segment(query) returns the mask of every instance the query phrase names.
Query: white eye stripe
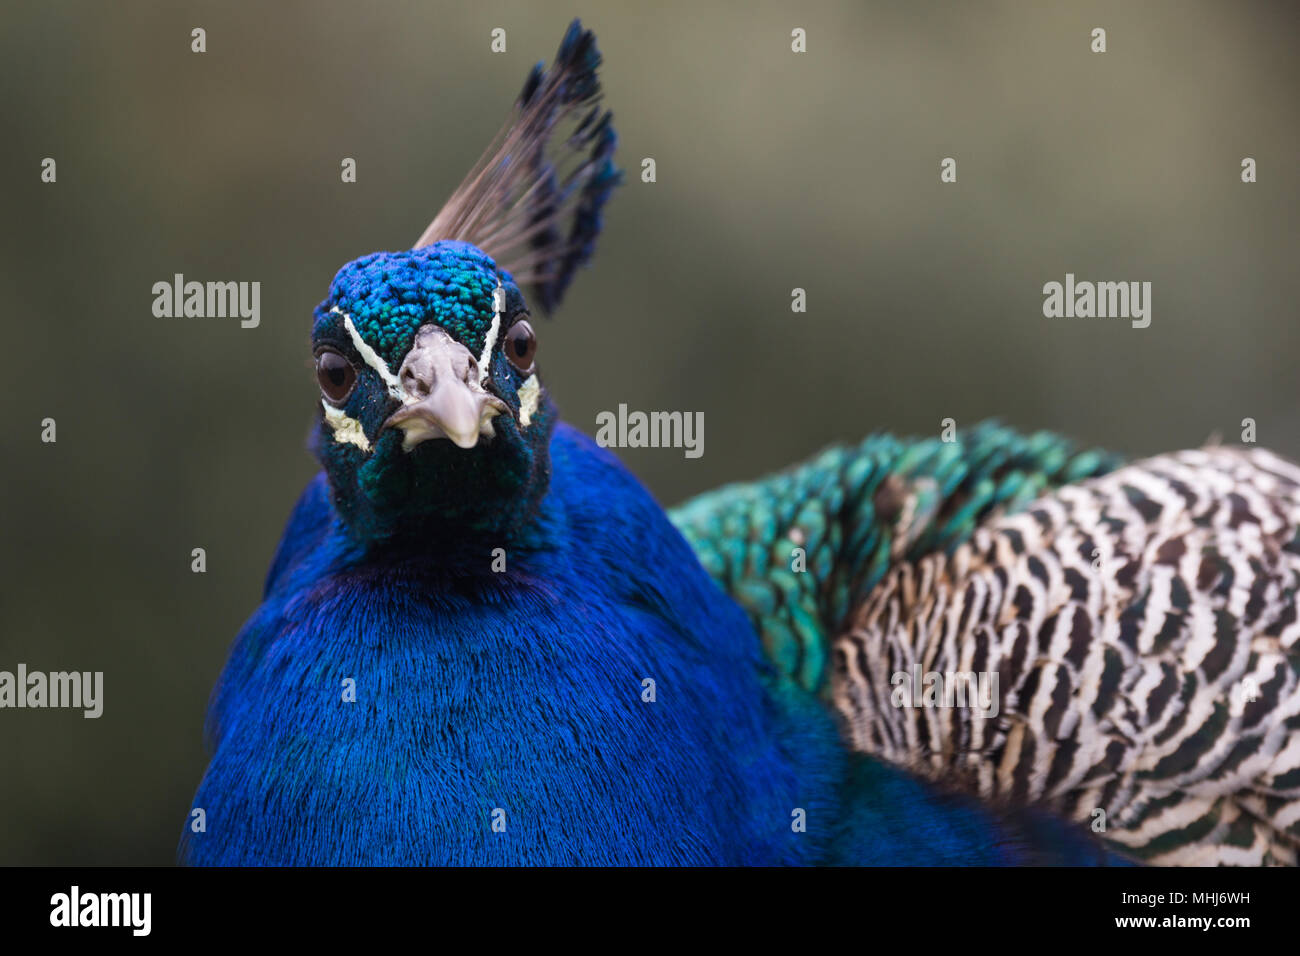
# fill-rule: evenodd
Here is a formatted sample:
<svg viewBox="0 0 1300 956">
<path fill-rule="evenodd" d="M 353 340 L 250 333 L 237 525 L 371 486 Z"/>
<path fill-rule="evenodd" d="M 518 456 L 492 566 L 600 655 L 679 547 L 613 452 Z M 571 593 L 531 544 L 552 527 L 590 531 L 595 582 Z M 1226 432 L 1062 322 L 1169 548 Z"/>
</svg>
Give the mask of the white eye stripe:
<svg viewBox="0 0 1300 956">
<path fill-rule="evenodd" d="M 488 377 L 493 349 L 499 332 L 501 320 L 501 312 L 495 311 L 493 321 L 485 342 L 485 346 L 479 362 L 479 384 L 483 385 Z"/>
<path fill-rule="evenodd" d="M 385 383 L 389 392 L 394 398 L 405 401 L 407 397 L 398 377 L 393 375 L 385 362 L 361 337 L 350 316 L 337 307 L 332 307 L 331 312 L 341 315 L 344 320 L 344 325 L 357 351 L 368 366 L 376 371 Z M 493 321 L 485 341 L 485 345 L 479 361 L 479 384 L 483 385 L 489 376 L 491 356 L 500 330 L 501 316 L 500 311 L 495 311 Z"/>
<path fill-rule="evenodd" d="M 378 373 L 385 384 L 390 395 L 399 400 L 405 400 L 405 393 L 397 376 L 393 375 L 384 361 L 361 337 L 350 316 L 337 307 L 333 307 L 330 312 L 340 314 L 344 320 L 344 326 L 352 340 L 354 347 L 368 366 Z"/>
</svg>

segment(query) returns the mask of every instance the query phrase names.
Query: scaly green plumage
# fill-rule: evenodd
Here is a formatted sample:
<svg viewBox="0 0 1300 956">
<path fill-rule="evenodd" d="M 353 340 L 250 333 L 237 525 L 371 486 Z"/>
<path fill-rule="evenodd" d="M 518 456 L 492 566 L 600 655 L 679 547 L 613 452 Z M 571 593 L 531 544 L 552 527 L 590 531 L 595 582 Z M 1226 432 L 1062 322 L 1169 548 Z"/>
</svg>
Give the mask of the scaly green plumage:
<svg viewBox="0 0 1300 956">
<path fill-rule="evenodd" d="M 825 688 L 828 646 L 853 610 L 882 579 L 894 559 L 914 560 L 932 551 L 955 549 L 994 511 L 1015 512 L 1051 489 L 1111 471 L 1123 462 L 1119 456 L 1097 450 L 1080 451 L 1067 439 L 1045 431 L 1026 435 L 995 423 L 983 423 L 946 442 L 936 437 L 909 440 L 875 434 L 857 445 L 832 447 L 808 462 L 759 481 L 729 485 L 690 500 L 669 513 L 714 579 L 746 609 L 780 677 L 816 694 Z"/>
</svg>

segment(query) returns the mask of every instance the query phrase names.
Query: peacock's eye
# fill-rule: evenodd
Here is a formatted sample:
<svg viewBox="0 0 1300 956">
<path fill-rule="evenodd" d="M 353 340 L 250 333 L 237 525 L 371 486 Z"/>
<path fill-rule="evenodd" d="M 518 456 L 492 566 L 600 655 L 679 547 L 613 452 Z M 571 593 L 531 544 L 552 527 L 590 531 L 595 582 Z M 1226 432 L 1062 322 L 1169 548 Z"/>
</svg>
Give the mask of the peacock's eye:
<svg viewBox="0 0 1300 956">
<path fill-rule="evenodd" d="M 316 355 L 316 372 L 319 385 L 325 398 L 335 404 L 341 403 L 349 397 L 355 385 L 357 375 L 354 366 L 346 357 L 334 350 L 324 349 Z"/>
<path fill-rule="evenodd" d="M 512 365 L 522 372 L 528 373 L 532 371 L 537 347 L 536 337 L 532 328 L 526 319 L 518 319 L 506 334 L 504 346 L 505 354 Z"/>
</svg>

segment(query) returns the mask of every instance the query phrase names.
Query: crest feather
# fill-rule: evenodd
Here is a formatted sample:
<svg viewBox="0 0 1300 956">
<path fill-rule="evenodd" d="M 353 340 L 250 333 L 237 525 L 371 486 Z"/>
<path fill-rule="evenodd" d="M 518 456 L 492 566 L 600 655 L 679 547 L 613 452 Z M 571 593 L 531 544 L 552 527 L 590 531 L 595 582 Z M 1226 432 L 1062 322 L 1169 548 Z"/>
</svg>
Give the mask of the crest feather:
<svg viewBox="0 0 1300 956">
<path fill-rule="evenodd" d="M 545 71 L 540 63 L 531 70 L 508 122 L 415 244 L 416 250 L 443 239 L 463 240 L 479 247 L 512 275 L 517 283 L 531 285 L 541 306 L 549 312 L 558 304 L 576 269 L 590 258 L 602 224 L 601 210 L 622 175 L 611 159 L 617 140 L 610 111 L 600 109 L 601 91 L 596 71 L 602 59 L 593 34 L 574 20 L 567 30 L 551 68 Z M 573 127 L 561 137 L 559 127 Z"/>
</svg>

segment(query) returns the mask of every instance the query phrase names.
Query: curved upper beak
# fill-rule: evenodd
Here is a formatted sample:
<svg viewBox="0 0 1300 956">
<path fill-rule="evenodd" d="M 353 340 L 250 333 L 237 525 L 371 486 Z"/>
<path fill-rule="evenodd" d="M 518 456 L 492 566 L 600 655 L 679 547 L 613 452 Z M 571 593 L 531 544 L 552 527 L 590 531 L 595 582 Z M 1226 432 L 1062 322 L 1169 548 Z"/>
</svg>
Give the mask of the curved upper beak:
<svg viewBox="0 0 1300 956">
<path fill-rule="evenodd" d="M 384 422 L 384 428 L 394 427 L 404 430 L 403 449 L 409 451 L 425 440 L 447 437 L 460 448 L 473 448 L 480 438 L 495 436 L 492 419 L 509 410 L 505 403 L 485 390 L 479 382 L 478 362 L 467 348 L 436 325 L 426 325 L 421 328 L 399 371 L 399 378 L 405 395 L 404 404 Z"/>
</svg>

